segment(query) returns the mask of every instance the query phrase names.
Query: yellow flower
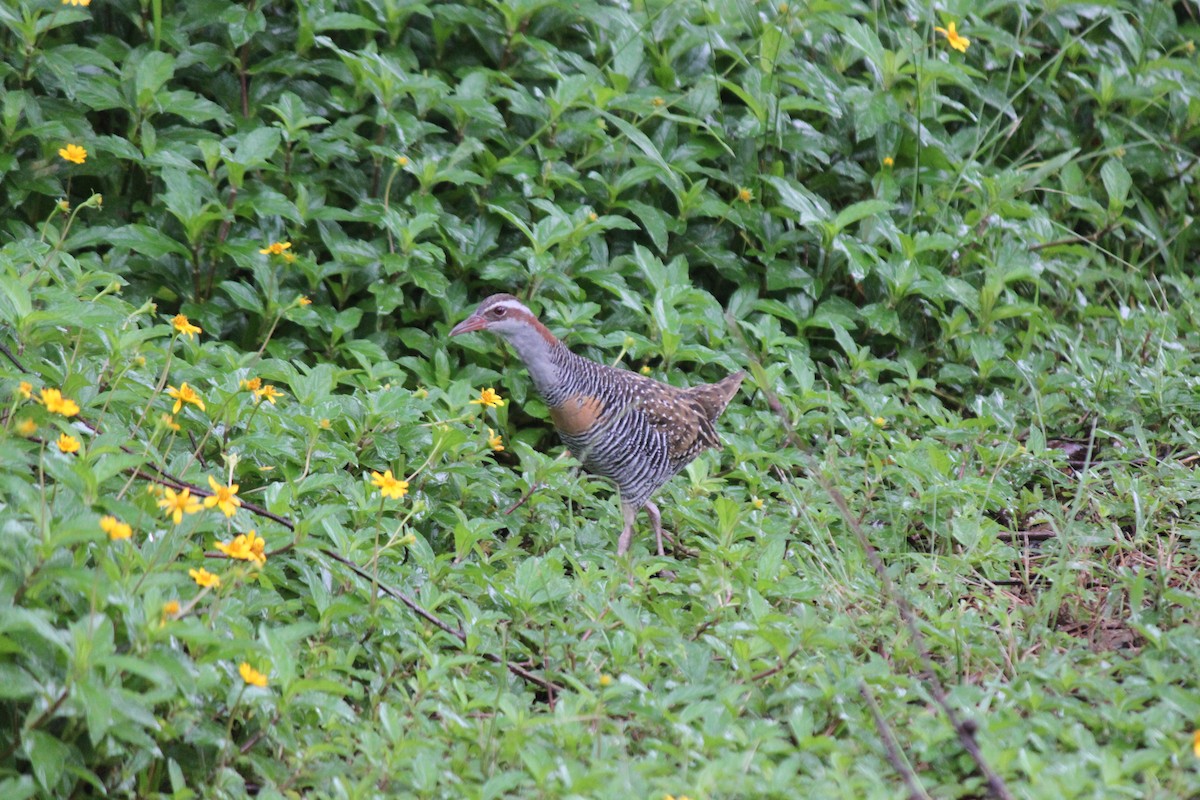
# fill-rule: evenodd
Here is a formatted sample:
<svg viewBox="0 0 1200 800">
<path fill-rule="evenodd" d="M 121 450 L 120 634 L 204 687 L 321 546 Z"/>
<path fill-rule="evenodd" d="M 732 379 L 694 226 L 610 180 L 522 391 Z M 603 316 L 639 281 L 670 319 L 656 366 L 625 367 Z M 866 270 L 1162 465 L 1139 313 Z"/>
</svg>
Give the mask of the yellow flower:
<svg viewBox="0 0 1200 800">
<path fill-rule="evenodd" d="M 599 217 L 597 213 L 593 211 L 588 213 L 588 218 L 590 222 L 594 222 L 598 221 Z"/>
<path fill-rule="evenodd" d="M 248 560 L 248 550 L 245 546 L 245 536 L 240 534 L 229 543 L 218 541 L 214 543 L 216 549 L 231 559 L 237 559 Z"/>
<path fill-rule="evenodd" d="M 744 203 L 750 203 L 753 199 L 753 192 L 748 188 L 744 187 L 740 187 L 738 193 L 738 200 Z"/>
<path fill-rule="evenodd" d="M 130 525 L 122 522 L 110 515 L 106 515 L 101 517 L 99 524 L 102 530 L 107 533 L 111 541 L 127 539 L 132 536 L 132 530 Z"/>
<path fill-rule="evenodd" d="M 171 600 L 163 605 L 161 614 L 164 624 L 167 618 L 174 618 L 180 611 L 180 603 L 176 600 Z"/>
<path fill-rule="evenodd" d="M 956 30 L 956 23 L 950 21 L 947 28 L 935 27 L 935 31 L 945 36 L 948 44 L 951 48 L 960 52 L 965 53 L 970 45 L 970 40 L 960 35 Z"/>
<path fill-rule="evenodd" d="M 599 685 L 602 687 L 607 687 L 611 685 L 613 681 L 612 677 L 607 674 L 602 674 L 599 678 Z"/>
<path fill-rule="evenodd" d="M 66 417 L 70 417 L 79 413 L 80 409 L 78 405 L 72 400 L 63 397 L 58 389 L 43 389 L 39 400 L 46 408 L 49 412 L 61 414 Z"/>
<path fill-rule="evenodd" d="M 257 536 L 255 530 L 251 529 L 247 534 L 239 534 L 230 543 L 216 542 L 215 547 L 230 558 L 251 561 L 260 566 L 264 565 L 266 560 L 265 551 L 265 540 Z"/>
<path fill-rule="evenodd" d="M 273 242 L 265 248 L 259 250 L 260 254 L 269 255 L 283 255 L 291 246 L 291 242 Z"/>
<path fill-rule="evenodd" d="M 889 156 L 883 159 L 882 163 L 885 168 L 892 168 L 894 165 L 894 159 Z"/>
<path fill-rule="evenodd" d="M 385 473 L 381 474 L 375 471 L 371 472 L 372 484 L 379 489 L 385 498 L 402 499 L 407 493 L 409 485 L 407 481 L 395 478 L 389 468 Z"/>
<path fill-rule="evenodd" d="M 306 296 L 300 296 L 296 301 L 299 306 L 304 307 L 308 306 L 312 304 L 312 300 Z"/>
<path fill-rule="evenodd" d="M 886 419 L 880 416 L 876 416 L 871 418 L 872 423 L 877 427 L 882 428 L 886 427 L 887 423 Z"/>
<path fill-rule="evenodd" d="M 323 430 L 331 430 L 331 420 L 328 418 L 323 418 L 319 420 L 318 426 Z"/>
<path fill-rule="evenodd" d="M 478 399 L 470 401 L 470 404 L 480 404 L 489 407 L 502 407 L 505 402 L 495 391 L 494 388 L 490 387 L 482 390 Z"/>
<path fill-rule="evenodd" d="M 172 325 L 178 333 L 187 335 L 189 339 L 193 338 L 194 334 L 201 334 L 203 329 L 191 323 L 187 316 L 181 313 L 175 316 L 172 320 Z"/>
<path fill-rule="evenodd" d="M 217 574 L 210 573 L 204 568 L 198 569 L 189 569 L 188 573 L 198 585 L 204 588 L 216 588 L 220 586 L 220 578 Z"/>
<path fill-rule="evenodd" d="M 241 388 L 251 391 L 256 391 L 260 389 L 263 380 L 259 377 L 255 377 L 251 379 L 241 381 Z"/>
<path fill-rule="evenodd" d="M 58 448 L 64 453 L 76 453 L 80 448 L 80 442 L 73 437 L 65 433 L 61 433 L 56 443 Z"/>
<path fill-rule="evenodd" d="M 268 384 L 254 390 L 256 401 L 267 400 L 274 406 L 277 398 L 283 397 L 284 393 L 280 391 L 273 385 Z"/>
<path fill-rule="evenodd" d="M 406 546 L 410 546 L 416 543 L 417 540 L 414 534 L 410 533 L 404 536 L 400 541 L 400 544 Z"/>
<path fill-rule="evenodd" d="M 1200 758 L 1200 730 L 1196 730 L 1193 734 L 1193 749 L 1194 755 L 1198 758 Z"/>
<path fill-rule="evenodd" d="M 57 204 L 57 206 L 60 211 L 67 212 L 70 210 L 70 206 L 69 202 L 65 199 L 60 199 Z"/>
<path fill-rule="evenodd" d="M 29 418 L 25 418 L 18 422 L 16 428 L 18 434 L 26 438 L 31 437 L 35 434 L 38 428 L 36 422 Z"/>
<path fill-rule="evenodd" d="M 665 100 L 661 97 L 657 97 L 657 96 L 652 99 L 652 105 L 657 108 L 665 105 Z"/>
<path fill-rule="evenodd" d="M 785 2 L 786 3 L 780 3 L 778 7 L 779 13 L 786 14 L 789 10 L 789 4 Z"/>
<path fill-rule="evenodd" d="M 489 427 L 488 430 L 488 443 L 492 450 L 498 452 L 504 451 L 505 449 L 501 435 L 495 433 L 495 431 Z"/>
<path fill-rule="evenodd" d="M 180 524 L 184 514 L 194 514 L 201 510 L 202 506 L 198 499 L 192 496 L 189 489 L 185 488 L 179 493 L 167 486 L 164 490 L 164 497 L 158 501 L 158 506 L 163 509 L 168 517 L 173 519 L 174 524 Z"/>
<path fill-rule="evenodd" d="M 85 148 L 79 145 L 73 144 L 69 144 L 58 150 L 60 157 L 69 162 L 76 164 L 83 164 L 86 160 L 88 154 Z"/>
<path fill-rule="evenodd" d="M 208 482 L 214 494 L 204 499 L 203 503 L 204 507 L 209 508 L 217 507 L 228 517 L 232 517 L 241 504 L 241 500 L 236 496 L 239 488 L 238 484 L 231 484 L 227 486 L 223 486 L 217 483 L 214 478 L 208 475 Z"/>
<path fill-rule="evenodd" d="M 266 675 L 256 670 L 248 662 L 242 662 L 239 666 L 239 673 L 244 681 L 250 685 L 262 688 L 267 686 L 268 680 Z"/>
<path fill-rule="evenodd" d="M 752 496 L 750 500 L 751 504 L 755 510 L 760 510 L 764 508 L 764 501 L 760 498 L 756 496 Z"/>
<path fill-rule="evenodd" d="M 18 392 L 22 398 L 27 400 L 31 398 L 32 394 L 32 385 L 26 381 L 20 381 L 18 388 Z"/>
<path fill-rule="evenodd" d="M 161 420 L 163 425 L 173 431 L 177 432 L 181 430 L 181 426 L 176 422 L 173 416 L 164 412 L 161 416 Z"/>
<path fill-rule="evenodd" d="M 409 159 L 405 156 L 401 155 L 396 157 L 395 161 L 396 165 L 400 167 L 404 167 L 408 165 Z"/>
<path fill-rule="evenodd" d="M 648 365 L 643 365 L 640 369 L 641 375 L 650 375 L 652 371 L 651 367 L 647 364 Z"/>
<path fill-rule="evenodd" d="M 62 0 L 63 5 L 80 6 L 86 7 L 90 5 L 91 0 Z"/>
<path fill-rule="evenodd" d="M 246 535 L 246 546 L 248 549 L 252 560 L 261 565 L 265 564 L 266 559 L 265 550 L 265 540 L 257 536 L 255 530 L 251 529 Z"/>
<path fill-rule="evenodd" d="M 176 400 L 171 413 L 177 414 L 185 403 L 189 403 L 197 406 L 201 411 L 205 411 L 205 405 L 203 401 L 195 390 L 188 386 L 187 382 L 183 382 L 178 389 L 174 387 L 169 386 L 167 390 L 168 395 Z"/>
</svg>

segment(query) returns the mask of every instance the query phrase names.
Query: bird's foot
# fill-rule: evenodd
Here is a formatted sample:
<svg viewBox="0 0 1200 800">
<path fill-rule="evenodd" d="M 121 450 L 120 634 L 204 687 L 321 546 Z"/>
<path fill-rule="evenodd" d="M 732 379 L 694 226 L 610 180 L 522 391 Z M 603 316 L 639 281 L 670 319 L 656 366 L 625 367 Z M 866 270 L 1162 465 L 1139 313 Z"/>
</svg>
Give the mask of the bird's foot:
<svg viewBox="0 0 1200 800">
<path fill-rule="evenodd" d="M 664 530 L 663 537 L 670 545 L 674 554 L 691 558 L 695 558 L 699 556 L 699 551 L 688 547 L 679 542 L 677 538 Z"/>
<path fill-rule="evenodd" d="M 697 557 L 700 553 L 684 546 L 662 528 L 661 515 L 657 506 L 652 502 L 647 502 L 645 508 L 654 528 L 659 556 L 666 556 L 662 541 L 665 539 L 670 543 L 674 552 L 689 557 Z"/>
</svg>

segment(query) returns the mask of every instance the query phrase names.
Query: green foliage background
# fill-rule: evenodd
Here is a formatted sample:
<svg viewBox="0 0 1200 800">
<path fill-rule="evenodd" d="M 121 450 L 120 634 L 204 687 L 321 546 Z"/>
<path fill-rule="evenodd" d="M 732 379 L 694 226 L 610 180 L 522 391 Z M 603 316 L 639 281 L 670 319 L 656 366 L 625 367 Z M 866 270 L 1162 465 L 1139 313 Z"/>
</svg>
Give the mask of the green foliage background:
<svg viewBox="0 0 1200 800">
<path fill-rule="evenodd" d="M 1059 3 L 657 2 L 316 0 L 302 3 L 18 0 L 0 6 L 0 323 L 3 438 L 0 442 L 0 797 L 354 797 L 899 797 L 906 768 L 932 797 L 987 797 L 983 776 L 932 699 L 918 647 L 821 481 L 838 487 L 909 601 L 951 703 L 975 723 L 983 758 L 1016 797 L 1200 797 L 1191 733 L 1200 723 L 1198 602 L 1196 279 L 1200 96 L 1194 8 L 1165 2 Z M 559 459 L 544 409 L 512 354 L 482 335 L 446 342 L 447 329 L 493 290 L 520 293 L 576 351 L 686 385 L 746 367 L 752 375 L 720 423 L 726 449 L 705 455 L 660 493 L 666 523 L 696 555 L 657 559 L 640 539 L 627 560 L 613 554 L 619 516 L 609 490 Z M 158 508 L 155 485 L 206 487 L 235 482 L 246 505 L 230 519 L 209 508 L 174 525 Z M 253 528 L 267 540 L 266 565 L 217 559 L 214 545 Z M 367 476 L 388 469 L 411 481 L 407 498 L 384 501 Z M 83 408 L 69 419 L 34 402 L 43 388 L 59 388 Z M 183 381 L 204 399 L 164 422 Z M 257 404 L 242 382 L 259 377 L 285 396 Z M 133 538 L 109 542 L 101 515 L 129 522 Z M 971 45 L 960 54 L 934 29 L 954 22 Z M 448 624 L 447 632 L 393 598 L 401 591 Z M 487 386 L 509 399 L 497 410 L 469 404 Z M 187 573 L 205 566 L 222 580 L 203 592 Z M 170 327 L 180 311 L 204 330 L 192 339 Z M 241 681 L 243 661 L 269 675 L 264 689 Z M 78 166 L 57 155 L 69 143 L 88 150 Z M 63 432 L 83 442 L 74 456 L 53 444 Z"/>
</svg>

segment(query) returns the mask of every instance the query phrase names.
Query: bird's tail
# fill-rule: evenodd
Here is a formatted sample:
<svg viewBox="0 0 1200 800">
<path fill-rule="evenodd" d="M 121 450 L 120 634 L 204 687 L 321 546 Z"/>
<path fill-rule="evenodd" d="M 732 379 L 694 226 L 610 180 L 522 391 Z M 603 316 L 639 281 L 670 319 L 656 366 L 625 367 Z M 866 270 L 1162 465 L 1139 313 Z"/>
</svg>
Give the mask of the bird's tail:
<svg viewBox="0 0 1200 800">
<path fill-rule="evenodd" d="M 714 421 L 724 410 L 737 392 L 745 376 L 745 371 L 738 371 L 715 383 L 691 387 L 688 391 L 689 397 L 700 405 L 708 419 Z"/>
</svg>

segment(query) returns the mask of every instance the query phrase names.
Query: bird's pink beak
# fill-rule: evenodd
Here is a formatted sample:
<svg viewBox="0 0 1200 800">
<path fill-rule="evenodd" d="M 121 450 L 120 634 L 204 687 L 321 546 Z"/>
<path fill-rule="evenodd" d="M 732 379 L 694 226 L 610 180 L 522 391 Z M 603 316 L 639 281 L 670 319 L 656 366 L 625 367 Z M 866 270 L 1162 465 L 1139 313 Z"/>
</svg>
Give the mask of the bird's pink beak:
<svg viewBox="0 0 1200 800">
<path fill-rule="evenodd" d="M 450 331 L 449 336 L 454 336 L 484 329 L 487 326 L 485 320 L 479 314 L 473 314 L 458 324 Z"/>
</svg>

